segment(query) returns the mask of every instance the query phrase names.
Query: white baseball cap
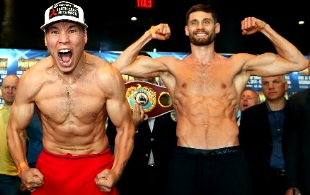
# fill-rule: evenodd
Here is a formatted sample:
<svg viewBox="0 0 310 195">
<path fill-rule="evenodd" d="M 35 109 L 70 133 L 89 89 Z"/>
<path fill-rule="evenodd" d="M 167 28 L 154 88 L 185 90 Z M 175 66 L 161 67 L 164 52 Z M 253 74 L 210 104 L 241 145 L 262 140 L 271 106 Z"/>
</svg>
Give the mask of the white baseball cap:
<svg viewBox="0 0 310 195">
<path fill-rule="evenodd" d="M 39 28 L 44 31 L 47 26 L 53 23 L 60 21 L 70 21 L 75 22 L 79 24 L 86 29 L 88 27 L 85 21 L 83 9 L 81 7 L 69 2 L 65 1 L 62 1 L 55 4 L 48 8 L 45 12 L 45 23 Z"/>
</svg>

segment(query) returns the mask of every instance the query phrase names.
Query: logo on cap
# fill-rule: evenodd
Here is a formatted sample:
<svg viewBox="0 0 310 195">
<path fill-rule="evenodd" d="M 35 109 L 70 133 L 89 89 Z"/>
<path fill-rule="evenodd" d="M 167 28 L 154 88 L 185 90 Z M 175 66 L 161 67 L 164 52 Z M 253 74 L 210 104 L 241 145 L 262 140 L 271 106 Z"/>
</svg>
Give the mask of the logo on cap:
<svg viewBox="0 0 310 195">
<path fill-rule="evenodd" d="M 75 7 L 75 5 L 68 2 L 61 2 L 52 6 L 54 7 L 50 10 L 49 17 L 51 19 L 56 16 L 69 16 L 79 18 L 79 12 L 78 8 Z"/>
<path fill-rule="evenodd" d="M 56 22 L 61 21 L 69 21 L 76 22 L 85 28 L 89 27 L 85 24 L 84 16 L 84 13 L 81 7 L 69 2 L 65 1 L 62 1 L 55 4 L 48 8 L 45 12 L 45 24 L 40 27 L 43 31 L 49 25 Z"/>
</svg>

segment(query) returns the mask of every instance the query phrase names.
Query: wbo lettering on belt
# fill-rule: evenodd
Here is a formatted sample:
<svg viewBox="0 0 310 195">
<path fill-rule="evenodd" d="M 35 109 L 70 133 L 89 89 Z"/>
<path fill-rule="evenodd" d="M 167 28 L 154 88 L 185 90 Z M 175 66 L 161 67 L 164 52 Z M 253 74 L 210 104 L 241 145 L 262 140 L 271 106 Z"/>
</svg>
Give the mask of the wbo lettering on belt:
<svg viewBox="0 0 310 195">
<path fill-rule="evenodd" d="M 126 91 L 126 97 L 130 106 L 131 109 L 133 109 L 135 103 L 137 103 L 141 105 L 145 113 L 146 114 L 147 114 L 149 118 L 157 117 L 166 113 L 170 112 L 174 110 L 172 103 L 172 100 L 166 88 L 167 87 L 159 86 L 157 85 L 149 82 L 141 81 L 130 81 L 125 83 Z"/>
</svg>

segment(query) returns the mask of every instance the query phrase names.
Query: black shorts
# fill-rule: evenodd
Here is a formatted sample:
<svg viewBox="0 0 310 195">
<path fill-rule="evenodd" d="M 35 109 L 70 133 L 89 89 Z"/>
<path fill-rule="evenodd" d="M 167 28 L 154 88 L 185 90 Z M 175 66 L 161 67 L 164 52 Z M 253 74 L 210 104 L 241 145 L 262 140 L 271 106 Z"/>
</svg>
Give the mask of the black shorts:
<svg viewBox="0 0 310 195">
<path fill-rule="evenodd" d="M 177 147 L 174 151 L 171 161 L 169 173 L 169 185 L 167 194 L 172 195 L 190 195 L 188 194 L 200 195 L 251 195 L 251 179 L 247 164 L 242 150 L 239 145 L 233 147 L 229 147 L 211 150 L 194 149 L 194 148 Z"/>
</svg>

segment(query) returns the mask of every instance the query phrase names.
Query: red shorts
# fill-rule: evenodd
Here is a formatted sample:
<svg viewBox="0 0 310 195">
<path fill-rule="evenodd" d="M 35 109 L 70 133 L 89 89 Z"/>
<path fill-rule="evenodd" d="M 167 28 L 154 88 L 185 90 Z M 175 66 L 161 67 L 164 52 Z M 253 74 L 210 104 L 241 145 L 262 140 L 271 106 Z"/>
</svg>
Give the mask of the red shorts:
<svg viewBox="0 0 310 195">
<path fill-rule="evenodd" d="M 36 167 L 40 170 L 44 177 L 44 184 L 33 192 L 32 195 L 84 195 L 88 194 L 93 195 L 103 195 L 101 194 L 117 195 L 117 191 L 115 185 L 110 193 L 106 193 L 102 192 L 96 184 L 94 180 L 97 174 L 106 169 L 111 169 L 113 164 L 114 158 L 111 153 L 109 148 L 100 153 L 96 154 L 92 154 L 73 156 L 71 154 L 61 155 L 51 153 L 44 149 L 43 149 L 38 158 L 37 162 Z"/>
</svg>

